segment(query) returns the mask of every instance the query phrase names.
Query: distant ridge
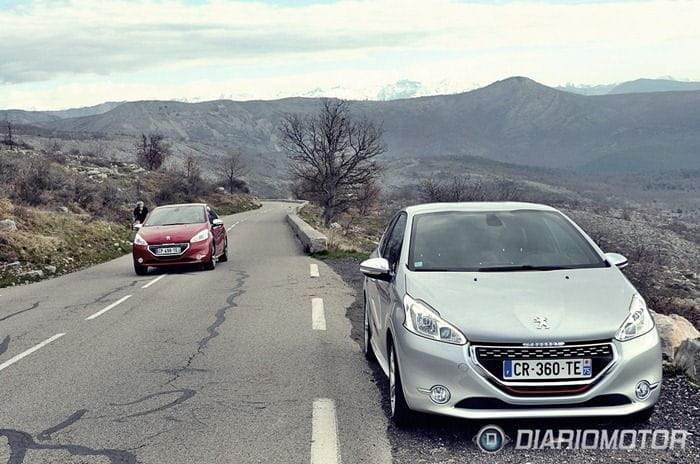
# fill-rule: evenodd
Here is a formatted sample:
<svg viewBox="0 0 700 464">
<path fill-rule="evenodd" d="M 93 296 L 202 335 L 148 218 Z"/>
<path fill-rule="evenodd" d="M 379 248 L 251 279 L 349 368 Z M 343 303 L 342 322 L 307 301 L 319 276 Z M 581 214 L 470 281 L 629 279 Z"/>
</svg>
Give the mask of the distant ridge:
<svg viewBox="0 0 700 464">
<path fill-rule="evenodd" d="M 608 172 L 647 172 L 700 167 L 700 91 L 637 93 L 623 93 L 595 96 L 584 96 L 551 88 L 525 77 L 512 77 L 469 92 L 385 101 L 354 101 L 353 111 L 383 123 L 388 150 L 386 157 L 395 159 L 451 157 L 479 157 L 496 161 L 529 166 Z M 312 114 L 319 108 L 319 98 L 295 98 L 267 101 L 239 101 L 223 100 L 195 103 L 168 101 L 143 101 L 122 103 L 103 113 L 62 119 L 53 114 L 28 112 L 3 112 L 41 128 L 43 135 L 73 133 L 84 136 L 99 135 L 104 139 L 126 140 L 143 132 L 159 131 L 173 141 L 203 152 L 211 163 L 233 146 L 249 154 L 259 162 L 271 163 L 262 172 L 271 176 L 275 169 L 283 170 L 282 163 L 274 162 L 281 157 L 277 128 L 282 115 L 290 113 Z"/>
</svg>

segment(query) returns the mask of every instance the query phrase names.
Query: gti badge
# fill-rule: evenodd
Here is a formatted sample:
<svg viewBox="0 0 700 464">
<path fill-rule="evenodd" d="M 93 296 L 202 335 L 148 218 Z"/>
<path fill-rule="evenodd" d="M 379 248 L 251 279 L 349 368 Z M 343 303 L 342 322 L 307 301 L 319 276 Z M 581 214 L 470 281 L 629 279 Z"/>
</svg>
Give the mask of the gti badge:
<svg viewBox="0 0 700 464">
<path fill-rule="evenodd" d="M 538 330 L 541 329 L 550 329 L 549 324 L 547 318 L 545 317 L 538 316 L 533 319 L 533 321 L 536 325 Z"/>
</svg>

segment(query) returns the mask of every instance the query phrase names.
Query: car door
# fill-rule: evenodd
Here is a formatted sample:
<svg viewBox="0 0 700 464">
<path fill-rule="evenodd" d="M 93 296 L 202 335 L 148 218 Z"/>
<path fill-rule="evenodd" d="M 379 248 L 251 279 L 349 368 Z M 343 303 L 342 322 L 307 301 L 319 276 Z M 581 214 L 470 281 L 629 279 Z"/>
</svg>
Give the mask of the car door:
<svg viewBox="0 0 700 464">
<path fill-rule="evenodd" d="M 225 240 L 225 234 L 226 234 L 224 226 L 222 225 L 215 226 L 213 223 L 215 219 L 220 219 L 214 209 L 207 205 L 207 212 L 210 225 L 210 229 L 214 240 L 215 252 L 217 255 L 223 252 Z"/>
<path fill-rule="evenodd" d="M 381 325 L 379 322 L 380 309 L 379 308 L 380 302 L 377 285 L 379 281 L 375 278 L 367 277 L 365 279 L 365 297 L 367 301 L 369 320 L 371 328 L 371 332 L 376 334 L 381 333 L 380 330 Z M 394 225 L 398 216 L 398 215 L 389 221 L 389 223 L 382 235 L 379 242 L 378 248 L 372 254 L 369 258 L 382 257 L 382 253 L 385 247 Z"/>
<path fill-rule="evenodd" d="M 403 212 L 396 217 L 386 238 L 380 250 L 381 256 L 388 260 L 391 278 L 390 282 L 378 280 L 376 282 L 378 301 L 378 312 L 377 317 L 380 331 L 374 333 L 384 334 L 388 328 L 392 311 L 396 305 L 402 305 L 403 303 L 396 289 L 396 277 L 403 243 L 407 220 L 407 214 Z M 386 352 L 386 337 L 381 337 L 381 341 L 384 352 Z"/>
</svg>

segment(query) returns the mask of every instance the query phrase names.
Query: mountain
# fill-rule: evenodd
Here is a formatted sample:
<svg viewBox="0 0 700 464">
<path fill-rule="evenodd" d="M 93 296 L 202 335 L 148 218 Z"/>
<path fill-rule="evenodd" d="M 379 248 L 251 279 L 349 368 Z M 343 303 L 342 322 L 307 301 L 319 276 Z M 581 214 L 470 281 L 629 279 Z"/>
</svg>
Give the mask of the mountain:
<svg viewBox="0 0 700 464">
<path fill-rule="evenodd" d="M 520 165 L 563 169 L 604 174 L 633 172 L 644 173 L 678 169 L 700 169 L 700 91 L 686 91 L 585 96 L 557 90 L 523 77 L 513 77 L 466 93 L 384 101 L 355 101 L 352 111 L 383 123 L 388 151 L 384 156 L 396 166 L 396 160 L 422 160 L 427 163 L 443 158 L 465 158 L 474 157 Z M 227 150 L 236 147 L 249 155 L 252 176 L 259 176 L 258 182 L 273 183 L 283 176 L 284 165 L 276 129 L 282 116 L 289 113 L 313 114 L 319 107 L 319 99 L 297 97 L 270 101 L 241 101 L 221 100 L 198 103 L 147 101 L 124 103 L 105 113 L 83 117 L 62 119 L 41 115 L 34 124 L 41 127 L 42 135 L 74 133 L 77 137 L 100 137 L 101 143 L 111 139 L 124 146 L 122 153 L 132 152 L 134 137 L 144 132 L 160 132 L 176 144 L 179 154 L 195 149 L 213 172 L 216 168 L 216 159 Z"/>
<path fill-rule="evenodd" d="M 45 111 L 44 114 L 54 115 L 62 119 L 95 115 L 105 113 L 115 108 L 125 102 L 107 102 L 89 107 L 76 108 L 52 111 Z"/>
<path fill-rule="evenodd" d="M 666 79 L 639 79 L 617 85 L 608 92 L 610 94 L 636 93 L 655 92 L 682 91 L 695 91 L 700 90 L 700 82 L 694 82 L 678 81 Z"/>
<path fill-rule="evenodd" d="M 556 89 L 573 93 L 590 96 L 597 95 L 636 93 L 666 92 L 671 91 L 693 91 L 700 90 L 700 82 L 679 81 L 671 79 L 639 79 L 617 84 L 610 84 L 590 86 L 584 85 L 579 86 L 572 84 L 568 84 L 564 86 L 556 87 Z"/>
</svg>

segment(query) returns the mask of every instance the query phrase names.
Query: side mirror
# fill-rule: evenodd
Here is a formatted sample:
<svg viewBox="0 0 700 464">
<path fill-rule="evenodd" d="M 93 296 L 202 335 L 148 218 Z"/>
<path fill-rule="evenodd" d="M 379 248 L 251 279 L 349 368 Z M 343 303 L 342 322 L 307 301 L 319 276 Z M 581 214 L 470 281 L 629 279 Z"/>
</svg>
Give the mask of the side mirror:
<svg viewBox="0 0 700 464">
<path fill-rule="evenodd" d="M 212 226 L 215 227 L 222 227 L 224 224 L 223 220 L 217 218 L 212 221 Z"/>
<path fill-rule="evenodd" d="M 143 224 L 139 223 L 137 224 L 133 224 L 133 230 L 137 230 L 136 231 L 140 230 L 143 226 Z"/>
<path fill-rule="evenodd" d="M 368 277 L 380 280 L 389 281 L 391 280 L 389 262 L 384 258 L 379 257 L 377 258 L 373 258 L 363 261 L 360 265 L 360 269 L 363 274 Z"/>
<path fill-rule="evenodd" d="M 610 264 L 615 266 L 621 269 L 626 267 L 628 264 L 628 259 L 624 256 L 620 254 L 614 253 L 605 253 L 605 258 Z"/>
</svg>

